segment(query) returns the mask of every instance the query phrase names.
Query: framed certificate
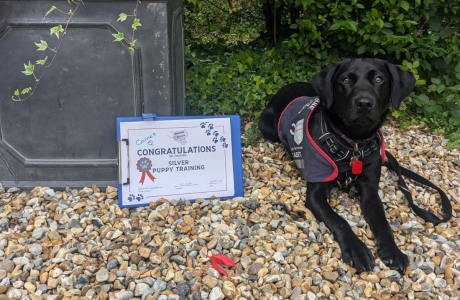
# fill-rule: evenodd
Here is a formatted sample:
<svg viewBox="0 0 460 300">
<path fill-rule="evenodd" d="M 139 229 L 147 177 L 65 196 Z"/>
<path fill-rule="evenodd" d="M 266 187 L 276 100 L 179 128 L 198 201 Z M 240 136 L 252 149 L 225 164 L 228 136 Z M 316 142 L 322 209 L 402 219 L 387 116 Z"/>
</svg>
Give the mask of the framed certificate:
<svg viewBox="0 0 460 300">
<path fill-rule="evenodd" d="M 117 138 L 119 146 L 119 184 L 118 195 L 120 207 L 133 207 L 146 205 L 150 202 L 163 198 L 170 200 L 205 198 L 217 197 L 222 198 L 243 196 L 242 155 L 239 116 L 219 116 L 207 117 L 203 116 L 189 117 L 157 117 L 152 114 L 134 118 L 117 118 Z"/>
</svg>

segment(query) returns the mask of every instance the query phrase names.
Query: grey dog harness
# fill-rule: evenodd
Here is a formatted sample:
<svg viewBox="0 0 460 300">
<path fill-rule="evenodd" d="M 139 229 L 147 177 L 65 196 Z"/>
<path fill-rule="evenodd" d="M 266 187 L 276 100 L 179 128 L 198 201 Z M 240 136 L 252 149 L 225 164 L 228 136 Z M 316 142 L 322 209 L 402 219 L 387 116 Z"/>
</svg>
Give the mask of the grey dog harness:
<svg viewBox="0 0 460 300">
<path fill-rule="evenodd" d="M 317 137 L 313 137 L 309 130 L 309 121 L 312 114 L 318 106 L 320 102 L 319 97 L 312 97 L 302 96 L 289 103 L 282 113 L 278 125 L 278 134 L 280 139 L 283 143 L 290 151 L 298 169 L 302 174 L 305 180 L 309 182 L 327 182 L 335 180 L 340 172 L 348 172 L 351 170 L 350 163 L 352 158 L 359 157 L 363 164 L 367 163 L 374 160 L 381 159 L 383 164 L 385 159 L 384 142 L 383 137 L 380 131 L 370 138 L 363 141 L 357 141 L 353 148 L 343 144 L 330 129 L 330 127 L 321 115 L 321 136 Z"/>
</svg>

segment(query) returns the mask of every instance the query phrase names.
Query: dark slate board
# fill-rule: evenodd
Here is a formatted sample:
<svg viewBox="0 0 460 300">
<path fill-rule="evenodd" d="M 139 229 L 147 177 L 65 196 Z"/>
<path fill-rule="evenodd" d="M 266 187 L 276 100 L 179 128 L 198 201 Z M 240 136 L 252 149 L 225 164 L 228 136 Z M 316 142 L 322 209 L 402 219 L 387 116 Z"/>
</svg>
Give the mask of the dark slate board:
<svg viewBox="0 0 460 300">
<path fill-rule="evenodd" d="M 116 184 L 118 180 L 117 164 L 116 117 L 140 116 L 144 112 L 166 116 L 185 115 L 185 94 L 183 12 L 182 1 L 141 1 L 138 16 L 142 25 L 136 32 L 137 46 L 131 54 L 126 43 L 113 42 L 112 33 L 120 31 L 131 37 L 132 32 L 130 19 L 122 23 L 116 21 L 120 13 L 131 13 L 135 7 L 135 1 L 85 1 L 72 19 L 56 60 L 46 73 L 33 97 L 22 102 L 15 102 L 11 100 L 14 90 L 35 85 L 32 76 L 23 76 L 24 63 L 52 56 L 51 52 L 36 51 L 35 41 L 46 40 L 51 47 L 56 46 L 59 41 L 55 36 L 50 36 L 50 28 L 59 24 L 65 25 L 67 17 L 54 11 L 44 19 L 45 13 L 54 5 L 66 11 L 71 8 L 66 1 L 0 1 L 0 182 L 3 186 L 28 188 L 40 185 L 57 188 L 90 186 L 94 183 L 102 187 Z M 41 74 L 40 67 L 36 66 L 37 73 Z"/>
</svg>

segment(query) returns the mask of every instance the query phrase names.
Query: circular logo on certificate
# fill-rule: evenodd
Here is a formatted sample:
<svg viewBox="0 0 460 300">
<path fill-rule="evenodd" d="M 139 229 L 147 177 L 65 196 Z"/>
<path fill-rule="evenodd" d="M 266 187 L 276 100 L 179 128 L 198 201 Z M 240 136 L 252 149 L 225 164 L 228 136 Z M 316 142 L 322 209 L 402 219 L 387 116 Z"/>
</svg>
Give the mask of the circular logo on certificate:
<svg viewBox="0 0 460 300">
<path fill-rule="evenodd" d="M 139 159 L 136 165 L 138 170 L 141 172 L 145 172 L 149 171 L 152 167 L 152 163 L 150 159 L 145 157 Z"/>
</svg>

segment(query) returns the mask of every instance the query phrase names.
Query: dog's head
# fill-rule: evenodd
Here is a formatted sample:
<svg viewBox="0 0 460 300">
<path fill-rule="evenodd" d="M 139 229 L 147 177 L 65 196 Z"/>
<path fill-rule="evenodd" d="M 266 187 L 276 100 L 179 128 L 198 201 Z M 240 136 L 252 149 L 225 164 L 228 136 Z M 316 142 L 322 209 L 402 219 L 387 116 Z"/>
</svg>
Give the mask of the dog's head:
<svg viewBox="0 0 460 300">
<path fill-rule="evenodd" d="M 388 111 L 390 103 L 398 109 L 402 101 L 412 90 L 415 84 L 415 78 L 411 72 L 401 70 L 400 68 L 381 59 L 348 59 L 332 65 L 316 74 L 312 80 L 312 85 L 322 102 L 329 118 L 347 135 L 351 138 L 362 138 L 381 126 Z"/>
</svg>

